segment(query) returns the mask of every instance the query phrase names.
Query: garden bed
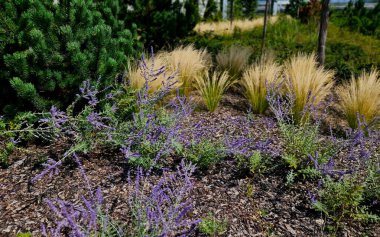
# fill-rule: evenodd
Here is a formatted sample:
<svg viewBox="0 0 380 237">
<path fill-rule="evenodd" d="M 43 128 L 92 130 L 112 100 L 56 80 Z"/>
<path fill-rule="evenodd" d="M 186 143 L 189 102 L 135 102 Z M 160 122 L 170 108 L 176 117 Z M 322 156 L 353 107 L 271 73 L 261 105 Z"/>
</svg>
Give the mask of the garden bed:
<svg viewBox="0 0 380 237">
<path fill-rule="evenodd" d="M 281 161 L 281 157 L 272 157 L 271 166 L 261 173 L 253 176 L 239 167 L 236 160 L 228 157 L 209 169 L 204 171 L 197 170 L 193 176 L 194 188 L 191 195 L 194 208 L 192 215 L 198 218 L 205 218 L 210 212 L 220 221 L 225 221 L 227 227 L 220 236 L 317 236 L 330 234 L 323 231 L 324 227 L 329 224 L 322 214 L 314 210 L 311 205 L 309 192 L 316 191 L 317 183 L 297 178 L 292 184 L 288 184 L 286 178 L 288 169 Z M 64 152 L 67 141 L 60 141 L 48 146 L 29 146 L 25 152 L 18 151 L 10 157 L 10 168 L 0 170 L 0 236 L 13 236 L 17 233 L 30 231 L 35 236 L 39 236 L 41 224 L 52 224 L 53 215 L 44 201 L 45 198 L 53 199 L 57 198 L 78 203 L 86 192 L 85 184 L 81 179 L 80 169 L 76 168 L 76 164 L 68 164 L 53 178 L 45 178 L 32 185 L 30 180 L 42 171 L 41 160 L 45 157 L 60 157 Z M 194 112 L 185 123 L 188 129 L 197 125 L 198 129 L 203 131 L 203 135 L 213 139 L 225 136 L 238 137 L 251 135 L 259 141 L 267 138 L 271 139 L 270 145 L 271 149 L 281 151 L 282 147 L 281 137 L 274 119 L 270 117 L 259 115 L 248 116 L 244 104 L 239 96 L 226 95 L 222 101 L 222 104 L 215 113 L 200 111 Z M 82 158 L 83 166 L 93 187 L 101 187 L 107 208 L 112 217 L 121 223 L 130 221 L 128 215 L 128 184 L 126 170 L 126 163 L 121 155 L 110 151 L 95 150 Z M 341 236 L 376 236 L 380 231 L 380 224 L 362 225 L 355 223 L 347 223 L 336 235 Z M 171 164 L 177 164 L 179 159 L 172 157 Z M 198 236 L 204 236 L 197 230 L 191 235 Z M 153 181 L 157 179 L 158 175 L 154 174 L 149 178 Z"/>
</svg>

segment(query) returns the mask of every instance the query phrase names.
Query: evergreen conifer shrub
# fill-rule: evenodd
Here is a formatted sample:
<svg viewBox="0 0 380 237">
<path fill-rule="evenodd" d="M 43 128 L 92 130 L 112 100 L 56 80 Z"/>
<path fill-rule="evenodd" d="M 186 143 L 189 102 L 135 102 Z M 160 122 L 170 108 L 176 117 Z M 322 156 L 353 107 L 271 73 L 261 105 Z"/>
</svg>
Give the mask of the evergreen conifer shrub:
<svg viewBox="0 0 380 237">
<path fill-rule="evenodd" d="M 120 0 L 107 0 L 103 1 L 89 0 L 62 0 L 58 1 L 44 0 L 37 1 L 29 0 L 12 1 L 8 0 L 0 0 L 0 113 L 13 114 L 19 111 L 28 110 L 44 110 L 52 104 L 61 105 L 66 105 L 72 101 L 77 89 L 82 82 L 87 79 L 96 80 L 100 79 L 100 83 L 106 83 L 115 78 L 116 74 L 122 71 L 126 65 L 129 56 L 133 54 L 137 45 L 135 29 L 125 29 L 125 24 L 122 18 L 122 5 Z"/>
</svg>

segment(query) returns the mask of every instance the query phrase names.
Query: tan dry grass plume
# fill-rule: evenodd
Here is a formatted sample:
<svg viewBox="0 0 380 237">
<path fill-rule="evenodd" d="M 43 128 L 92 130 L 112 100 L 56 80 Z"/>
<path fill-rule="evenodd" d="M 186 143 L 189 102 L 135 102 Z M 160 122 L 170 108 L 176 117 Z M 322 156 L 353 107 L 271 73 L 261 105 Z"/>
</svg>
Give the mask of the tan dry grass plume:
<svg viewBox="0 0 380 237">
<path fill-rule="evenodd" d="M 243 93 L 246 98 L 251 106 L 254 113 L 264 113 L 269 106 L 266 98 L 267 92 L 267 85 L 272 85 L 275 83 L 277 83 L 281 73 L 281 66 L 276 63 L 272 60 L 263 60 L 256 64 L 250 66 L 244 73 L 239 83 L 242 87 Z"/>
<path fill-rule="evenodd" d="M 364 72 L 357 78 L 352 77 L 352 78 L 349 82 L 344 84 L 337 89 L 337 93 L 339 97 L 339 106 L 342 110 L 350 127 L 353 128 L 358 128 L 357 114 L 364 117 L 367 123 L 370 123 L 376 116 L 380 116 L 380 77 L 379 70 L 373 69 L 368 73 Z"/>
<path fill-rule="evenodd" d="M 247 65 L 249 61 L 249 58 L 252 53 L 252 51 L 250 48 L 238 46 L 231 46 L 231 47 L 218 53 L 216 57 L 216 61 L 218 70 L 223 71 L 228 71 L 231 77 L 238 78 L 241 74 Z"/>
<path fill-rule="evenodd" d="M 288 59 L 285 63 L 284 68 L 285 84 L 287 92 L 291 93 L 295 98 L 294 104 L 292 112 L 295 120 L 295 122 L 302 122 L 304 113 L 303 112 L 306 107 L 318 105 L 330 93 L 334 83 L 333 79 L 334 77 L 334 71 L 326 70 L 324 68 L 317 65 L 316 58 L 314 54 L 307 55 L 307 54 L 300 53 Z"/>
<path fill-rule="evenodd" d="M 151 93 L 160 89 L 167 78 L 173 75 L 178 76 L 175 71 L 168 67 L 168 52 L 161 52 L 153 57 L 145 58 L 145 62 L 148 68 L 152 68 L 155 71 L 163 67 L 164 67 L 164 73 L 159 74 L 156 79 L 149 82 L 148 84 L 149 92 Z M 138 90 L 144 87 L 146 80 L 143 75 L 139 65 L 135 65 L 128 68 L 127 77 L 128 82 L 129 80 L 129 85 L 134 89 Z M 177 88 L 181 85 L 179 81 L 173 86 L 173 90 Z M 154 78 L 149 78 L 152 79 Z"/>
<path fill-rule="evenodd" d="M 252 30 L 253 28 L 263 26 L 263 17 L 255 19 L 249 20 L 233 20 L 232 26 L 230 21 L 208 22 L 203 22 L 199 23 L 195 26 L 194 30 L 200 34 L 203 34 L 208 32 L 212 32 L 212 33 L 217 35 L 232 34 L 234 29 L 238 28 L 243 31 Z M 270 23 L 274 23 L 278 20 L 278 16 L 272 16 L 270 19 Z"/>
<path fill-rule="evenodd" d="M 170 71 L 174 71 L 178 73 L 178 78 L 181 85 L 182 90 L 187 96 L 192 89 L 194 80 L 196 76 L 200 74 L 204 74 L 209 68 L 211 64 L 211 58 L 206 49 L 202 50 L 196 50 L 192 44 L 187 46 L 181 46 L 176 48 L 172 51 L 167 54 L 167 59 L 168 67 Z"/>
<path fill-rule="evenodd" d="M 218 72 L 216 71 L 211 75 L 207 72 L 203 75 L 197 76 L 195 80 L 195 85 L 208 109 L 211 112 L 215 111 L 220 101 L 223 94 L 229 86 L 231 86 L 234 82 L 228 74 L 228 72 Z"/>
</svg>

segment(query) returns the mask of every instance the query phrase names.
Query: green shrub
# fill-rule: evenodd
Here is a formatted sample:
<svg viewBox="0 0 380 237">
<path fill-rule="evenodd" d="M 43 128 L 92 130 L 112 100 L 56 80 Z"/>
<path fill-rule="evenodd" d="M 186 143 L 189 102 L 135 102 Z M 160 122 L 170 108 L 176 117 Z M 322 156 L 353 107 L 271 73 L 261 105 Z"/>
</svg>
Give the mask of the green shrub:
<svg viewBox="0 0 380 237">
<path fill-rule="evenodd" d="M 238 155 L 236 158 L 238 162 L 238 166 L 249 171 L 252 175 L 260 174 L 262 172 L 266 169 L 266 161 L 260 151 L 256 151 L 251 155 L 250 156 Z"/>
<path fill-rule="evenodd" d="M 204 170 L 217 163 L 221 160 L 226 156 L 224 147 L 222 143 L 218 142 L 212 142 L 208 140 L 201 139 L 200 141 L 191 141 L 188 147 L 178 143 L 174 146 L 176 146 L 176 153 L 182 157 L 183 157 L 195 164 L 201 169 Z"/>
<path fill-rule="evenodd" d="M 372 35 L 380 39 L 380 2 L 373 9 L 369 9 L 365 7 L 365 0 L 359 0 L 357 1 L 350 1 L 346 8 L 342 11 L 334 11 L 332 17 L 332 21 L 340 26 L 349 28 L 350 30 L 362 33 L 368 35 Z"/>
<path fill-rule="evenodd" d="M 345 178 L 339 181 L 335 181 L 328 177 L 324 179 L 323 188 L 318 192 L 319 200 L 314 202 L 313 207 L 317 210 L 323 212 L 327 216 L 333 220 L 337 225 L 342 224 L 345 218 L 352 218 L 359 221 L 366 222 L 373 222 L 379 220 L 379 217 L 368 212 L 367 207 L 363 205 L 364 195 L 364 187 L 359 183 L 355 181 L 356 177 Z"/>
<path fill-rule="evenodd" d="M 320 140 L 319 129 L 319 125 L 305 124 L 301 126 L 297 125 L 283 123 L 279 123 L 281 133 L 283 137 L 284 141 L 284 151 L 283 158 L 289 166 L 294 169 L 299 169 L 299 171 L 305 175 L 310 174 L 311 176 L 315 176 L 314 170 L 307 170 L 310 164 L 310 160 L 308 156 L 318 154 L 318 162 L 322 164 L 327 162 L 330 156 L 334 154 L 336 150 L 336 147 L 334 143 L 326 142 L 322 143 Z"/>
<path fill-rule="evenodd" d="M 207 217 L 202 219 L 202 220 L 199 225 L 199 230 L 200 232 L 209 236 L 215 236 L 222 235 L 227 229 L 227 225 L 226 221 L 220 221 L 215 218 L 210 212 Z"/>
<path fill-rule="evenodd" d="M 81 82 L 87 79 L 96 80 L 100 78 L 101 83 L 107 84 L 115 78 L 116 74 L 123 71 L 128 58 L 136 48 L 136 36 L 134 32 L 125 28 L 125 24 L 120 18 L 120 7 L 121 1 L 85 1 L 81 0 L 52 2 L 45 0 L 41 1 L 23 0 L 21 1 L 6 1 L 0 5 L 0 16 L 1 20 L 0 29 L 0 68 L 0 110 L 8 114 L 13 114 L 18 111 L 29 110 L 44 110 L 52 104 L 68 105 L 73 99 Z"/>
</svg>

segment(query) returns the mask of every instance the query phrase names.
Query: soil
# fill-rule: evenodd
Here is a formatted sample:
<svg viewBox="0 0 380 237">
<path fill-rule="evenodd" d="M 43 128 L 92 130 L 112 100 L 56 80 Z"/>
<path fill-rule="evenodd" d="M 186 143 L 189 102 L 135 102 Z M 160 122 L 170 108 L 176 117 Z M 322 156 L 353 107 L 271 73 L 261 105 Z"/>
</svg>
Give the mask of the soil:
<svg viewBox="0 0 380 237">
<path fill-rule="evenodd" d="M 202 218 L 211 213 L 219 220 L 227 222 L 227 230 L 219 236 L 328 236 L 333 234 L 324 231 L 324 227 L 330 223 L 322 215 L 311 207 L 308 191 L 315 192 L 317 183 L 300 178 L 295 180 L 293 184 L 287 185 L 286 180 L 288 169 L 281 165 L 276 165 L 261 173 L 254 175 L 245 172 L 238 166 L 237 161 L 231 158 L 227 158 L 206 171 L 197 171 L 194 176 L 194 189 L 192 195 L 194 207 L 193 215 Z M 18 233 L 30 231 L 35 236 L 40 236 L 41 223 L 49 225 L 54 218 L 43 200 L 47 198 L 59 198 L 77 203 L 86 192 L 86 188 L 83 182 L 79 182 L 81 175 L 75 165 L 66 165 L 61 169 L 59 174 L 51 178 L 45 178 L 32 185 L 30 180 L 43 170 L 42 164 L 47 157 L 53 158 L 61 156 L 65 149 L 66 141 L 61 141 L 49 146 L 42 146 L 30 145 L 24 150 L 15 152 L 10 159 L 11 165 L 6 169 L 0 170 L 0 236 L 14 236 Z M 203 133 L 211 139 L 216 139 L 225 136 L 237 137 L 251 135 L 259 141 L 270 138 L 273 149 L 281 151 L 282 147 L 281 140 L 275 121 L 269 116 L 256 115 L 249 117 L 246 112 L 247 105 L 237 96 L 228 95 L 224 98 L 220 107 L 214 114 L 203 111 L 195 111 L 184 124 L 189 127 L 200 124 Z M 83 166 L 93 187 L 101 186 L 110 214 L 120 222 L 127 221 L 125 213 L 127 209 L 128 185 L 125 173 L 125 162 L 120 154 L 97 150 L 86 156 L 82 157 Z M 380 224 L 363 225 L 356 223 L 348 223 L 335 234 L 339 236 L 379 236 L 380 230 Z M 273 157 L 274 164 L 281 164 L 281 157 Z M 205 236 L 197 231 L 192 236 Z M 153 175 L 152 179 L 158 178 Z"/>
</svg>

